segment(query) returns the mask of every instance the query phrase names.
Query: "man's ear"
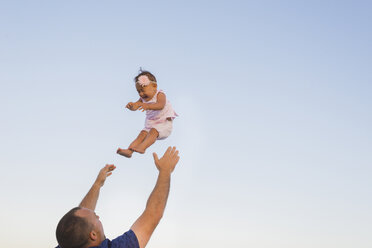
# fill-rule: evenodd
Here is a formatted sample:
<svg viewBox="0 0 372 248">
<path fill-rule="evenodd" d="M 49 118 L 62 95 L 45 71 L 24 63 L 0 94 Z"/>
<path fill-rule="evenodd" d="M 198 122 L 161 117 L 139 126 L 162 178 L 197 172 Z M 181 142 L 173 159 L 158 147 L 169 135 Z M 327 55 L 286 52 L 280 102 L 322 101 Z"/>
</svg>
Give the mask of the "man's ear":
<svg viewBox="0 0 372 248">
<path fill-rule="evenodd" d="M 92 241 L 96 241 L 98 238 L 97 233 L 96 232 L 92 230 L 90 233 L 90 236 L 89 236 Z"/>
</svg>

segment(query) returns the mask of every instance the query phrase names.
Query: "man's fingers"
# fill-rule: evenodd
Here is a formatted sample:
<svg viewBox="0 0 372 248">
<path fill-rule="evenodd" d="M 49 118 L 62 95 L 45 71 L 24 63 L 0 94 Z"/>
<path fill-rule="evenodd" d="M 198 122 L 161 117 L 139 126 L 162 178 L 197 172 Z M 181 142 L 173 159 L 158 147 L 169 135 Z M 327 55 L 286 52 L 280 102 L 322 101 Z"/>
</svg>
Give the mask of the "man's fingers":
<svg viewBox="0 0 372 248">
<path fill-rule="evenodd" d="M 175 145 L 172 149 L 172 154 L 173 156 L 177 156 L 178 152 L 178 149 L 177 151 Z"/>
<path fill-rule="evenodd" d="M 177 156 L 178 154 L 178 149 L 177 151 L 175 146 L 173 147 L 172 147 L 170 152 L 169 153 L 170 157 L 173 158 Z"/>
<path fill-rule="evenodd" d="M 163 156 L 164 158 L 165 155 L 170 153 L 172 148 L 170 145 L 165 152 Z"/>
<path fill-rule="evenodd" d="M 175 164 L 177 164 L 180 158 L 178 155 L 175 159 Z"/>
<path fill-rule="evenodd" d="M 178 157 L 179 151 L 177 149 L 173 155 L 174 157 Z"/>
<path fill-rule="evenodd" d="M 180 153 L 178 152 L 180 151 L 176 150 L 173 155 L 172 158 L 173 159 L 174 159 L 176 163 L 178 162 L 179 158 L 180 158 L 178 154 Z"/>
<path fill-rule="evenodd" d="M 116 166 L 113 164 L 106 164 L 106 167 L 105 165 L 104 169 L 106 173 L 111 171 L 115 170 Z"/>
</svg>

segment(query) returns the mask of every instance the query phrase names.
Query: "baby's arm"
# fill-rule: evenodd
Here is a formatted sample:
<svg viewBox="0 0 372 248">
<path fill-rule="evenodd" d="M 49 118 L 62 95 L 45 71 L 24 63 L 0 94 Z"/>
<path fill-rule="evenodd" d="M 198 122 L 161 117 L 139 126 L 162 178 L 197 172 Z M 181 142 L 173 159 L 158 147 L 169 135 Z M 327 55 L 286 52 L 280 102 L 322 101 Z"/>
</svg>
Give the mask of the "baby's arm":
<svg viewBox="0 0 372 248">
<path fill-rule="evenodd" d="M 140 108 L 138 109 L 143 111 L 146 110 L 160 110 L 164 108 L 166 101 L 166 97 L 164 93 L 160 92 L 159 92 L 157 96 L 157 102 L 155 103 L 140 103 Z"/>
<path fill-rule="evenodd" d="M 127 108 L 130 110 L 134 111 L 138 109 L 141 105 L 142 101 L 140 98 L 137 102 L 130 102 L 126 105 L 126 109 Z"/>
</svg>

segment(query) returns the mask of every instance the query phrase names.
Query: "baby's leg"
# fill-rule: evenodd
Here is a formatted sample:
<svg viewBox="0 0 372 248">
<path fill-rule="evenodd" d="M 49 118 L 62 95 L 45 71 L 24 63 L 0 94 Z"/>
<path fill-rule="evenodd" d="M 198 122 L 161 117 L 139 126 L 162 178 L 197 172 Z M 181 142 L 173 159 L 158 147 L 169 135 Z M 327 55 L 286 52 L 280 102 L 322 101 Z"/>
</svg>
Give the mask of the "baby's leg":
<svg viewBox="0 0 372 248">
<path fill-rule="evenodd" d="M 144 130 L 142 130 L 134 141 L 129 145 L 128 149 L 133 150 L 133 147 L 135 147 L 142 143 L 148 134 L 148 132 Z"/>
<path fill-rule="evenodd" d="M 124 149 L 118 148 L 117 153 L 126 157 L 130 158 L 135 150 L 132 149 L 138 145 L 143 142 L 146 137 L 148 133 L 147 131 L 142 130 L 135 140 L 129 145 L 128 149 Z"/>
<path fill-rule="evenodd" d="M 133 148 L 134 151 L 141 153 L 145 153 L 146 149 L 154 143 L 159 135 L 158 131 L 156 129 L 152 128 L 151 128 L 145 139 L 144 138 L 143 142 L 138 145 L 134 147 Z"/>
</svg>

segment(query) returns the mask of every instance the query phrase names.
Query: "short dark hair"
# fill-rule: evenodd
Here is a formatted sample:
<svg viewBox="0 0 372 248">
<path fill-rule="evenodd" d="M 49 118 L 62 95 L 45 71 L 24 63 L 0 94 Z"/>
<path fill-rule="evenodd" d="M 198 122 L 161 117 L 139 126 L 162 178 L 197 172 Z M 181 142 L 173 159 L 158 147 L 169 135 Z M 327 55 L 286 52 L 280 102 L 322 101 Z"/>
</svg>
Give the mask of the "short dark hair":
<svg viewBox="0 0 372 248">
<path fill-rule="evenodd" d="M 68 212 L 62 217 L 57 226 L 56 231 L 56 236 L 58 243 L 61 248 L 85 248 L 89 241 L 89 234 L 91 231 L 93 226 L 84 218 L 77 216 L 76 213 L 77 210 L 82 209 L 79 207 L 75 207 Z"/>
<path fill-rule="evenodd" d="M 139 77 L 143 75 L 147 76 L 149 80 L 155 82 L 156 84 L 157 80 L 156 82 L 156 78 L 151 72 L 147 71 L 141 69 L 143 68 L 140 68 L 139 73 L 134 79 L 135 84 L 137 82 Z"/>
</svg>

